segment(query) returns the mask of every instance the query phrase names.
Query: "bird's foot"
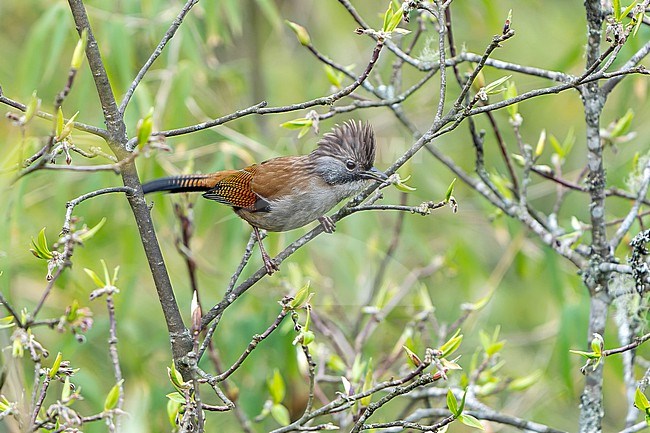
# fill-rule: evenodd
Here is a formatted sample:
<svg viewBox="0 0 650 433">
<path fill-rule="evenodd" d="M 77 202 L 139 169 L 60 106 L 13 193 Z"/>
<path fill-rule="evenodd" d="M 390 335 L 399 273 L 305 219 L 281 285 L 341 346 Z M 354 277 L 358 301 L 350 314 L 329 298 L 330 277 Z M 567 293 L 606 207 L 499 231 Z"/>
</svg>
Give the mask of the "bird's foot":
<svg viewBox="0 0 650 433">
<path fill-rule="evenodd" d="M 279 266 L 273 262 L 268 254 L 265 249 L 262 241 L 262 237 L 257 227 L 253 226 L 253 229 L 258 242 L 262 258 L 266 271 L 268 275 L 272 275 L 274 272 L 279 270 Z"/>
<path fill-rule="evenodd" d="M 326 233 L 332 233 L 335 231 L 336 227 L 335 223 L 329 216 L 325 215 L 323 216 L 318 218 L 319 221 L 323 228 Z"/>
<path fill-rule="evenodd" d="M 279 266 L 273 262 L 273 260 L 267 255 L 263 255 L 263 260 L 266 271 L 268 275 L 272 275 L 275 272 L 279 270 Z"/>
</svg>

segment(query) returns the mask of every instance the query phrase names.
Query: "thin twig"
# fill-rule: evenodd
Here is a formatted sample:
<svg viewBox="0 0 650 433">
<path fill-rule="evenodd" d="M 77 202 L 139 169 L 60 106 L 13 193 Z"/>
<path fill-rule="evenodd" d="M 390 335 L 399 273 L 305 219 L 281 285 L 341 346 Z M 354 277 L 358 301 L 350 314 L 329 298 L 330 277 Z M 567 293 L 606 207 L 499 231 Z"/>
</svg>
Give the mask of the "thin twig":
<svg viewBox="0 0 650 433">
<path fill-rule="evenodd" d="M 646 197 L 650 183 L 650 160 L 646 165 L 643 170 L 642 178 L 637 195 L 637 197 L 633 205 L 624 220 L 618 228 L 616 232 L 612 237 L 609 244 L 611 249 L 615 250 L 629 230 L 637 217 L 641 206 Z"/>
<path fill-rule="evenodd" d="M 132 194 L 135 192 L 132 188 L 126 187 L 109 187 L 87 193 L 67 202 L 66 205 L 66 214 L 62 230 L 63 235 L 70 233 L 71 227 L 72 214 L 75 207 L 86 200 L 105 194 L 114 193 L 121 193 Z"/>
<path fill-rule="evenodd" d="M 253 338 L 246 349 L 233 364 L 227 370 L 211 379 L 209 382 L 217 383 L 226 379 L 239 368 L 260 342 L 270 336 L 272 332 L 276 330 L 289 312 L 284 307 L 273 323 L 261 334 L 252 336 Z"/>
<path fill-rule="evenodd" d="M 80 122 L 75 121 L 73 124 L 75 129 L 89 133 L 100 137 L 104 139 L 108 139 L 108 132 L 104 129 L 100 128 Z M 26 111 L 27 107 L 23 104 L 6 97 L 0 91 L 0 103 L 4 104 L 24 112 Z M 55 117 L 51 114 L 46 112 L 41 111 L 37 111 L 34 115 L 38 117 L 42 118 L 46 120 L 53 121 Z M 65 119 L 66 121 L 69 119 Z"/>
</svg>

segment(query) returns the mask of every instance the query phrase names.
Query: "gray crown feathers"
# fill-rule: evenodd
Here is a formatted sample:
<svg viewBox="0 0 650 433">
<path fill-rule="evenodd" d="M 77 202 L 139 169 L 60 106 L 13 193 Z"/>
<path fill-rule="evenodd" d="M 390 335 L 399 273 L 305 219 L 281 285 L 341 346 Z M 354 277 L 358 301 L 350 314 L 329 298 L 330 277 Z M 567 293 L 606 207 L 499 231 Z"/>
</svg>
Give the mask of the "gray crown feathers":
<svg viewBox="0 0 650 433">
<path fill-rule="evenodd" d="M 311 153 L 315 156 L 328 156 L 333 157 L 345 162 L 348 159 L 353 159 L 360 165 L 363 170 L 369 170 L 374 164 L 376 143 L 372 126 L 368 123 L 357 122 L 350 120 L 339 126 L 338 124 L 329 132 L 325 133 L 318 143 L 318 147 Z"/>
</svg>

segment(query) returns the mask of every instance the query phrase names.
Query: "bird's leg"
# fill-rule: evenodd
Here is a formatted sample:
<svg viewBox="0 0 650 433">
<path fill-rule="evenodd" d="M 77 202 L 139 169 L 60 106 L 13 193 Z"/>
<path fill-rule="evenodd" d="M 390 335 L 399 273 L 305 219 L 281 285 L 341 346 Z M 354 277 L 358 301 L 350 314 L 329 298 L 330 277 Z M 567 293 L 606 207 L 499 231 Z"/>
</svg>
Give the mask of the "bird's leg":
<svg viewBox="0 0 650 433">
<path fill-rule="evenodd" d="M 325 215 L 318 218 L 318 219 L 323 228 L 326 233 L 332 233 L 334 232 L 336 228 L 335 223 L 329 216 Z"/>
<path fill-rule="evenodd" d="M 274 272 L 279 270 L 279 267 L 273 262 L 263 246 L 262 238 L 258 228 L 253 226 L 253 229 L 257 239 L 262 257 L 264 265 L 266 269 L 268 275 L 272 275 Z"/>
</svg>

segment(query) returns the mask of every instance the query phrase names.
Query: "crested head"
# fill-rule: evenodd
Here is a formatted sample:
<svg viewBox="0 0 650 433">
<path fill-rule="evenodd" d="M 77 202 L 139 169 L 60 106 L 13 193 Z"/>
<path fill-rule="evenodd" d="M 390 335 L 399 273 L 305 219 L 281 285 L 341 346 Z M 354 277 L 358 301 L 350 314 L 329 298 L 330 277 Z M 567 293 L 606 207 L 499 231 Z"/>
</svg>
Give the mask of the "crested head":
<svg viewBox="0 0 650 433">
<path fill-rule="evenodd" d="M 318 143 L 318 147 L 310 154 L 315 157 L 321 157 L 325 156 L 334 158 L 339 160 L 345 164 L 349 161 L 354 161 L 361 170 L 368 170 L 372 168 L 374 164 L 376 143 L 372 126 L 368 123 L 357 122 L 350 120 L 340 125 L 336 125 L 332 130 L 324 135 Z"/>
</svg>

